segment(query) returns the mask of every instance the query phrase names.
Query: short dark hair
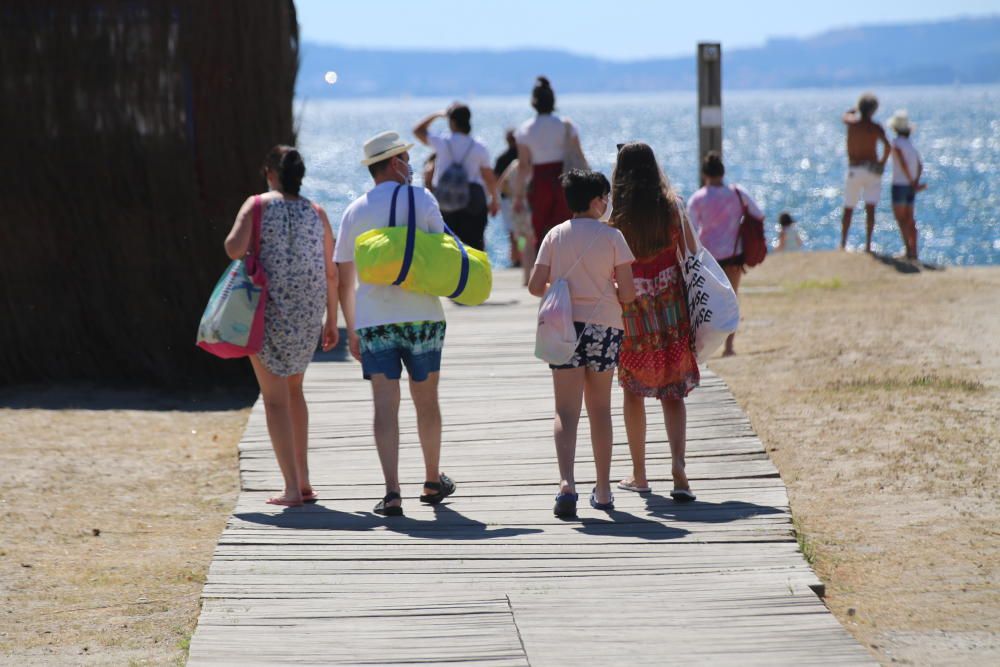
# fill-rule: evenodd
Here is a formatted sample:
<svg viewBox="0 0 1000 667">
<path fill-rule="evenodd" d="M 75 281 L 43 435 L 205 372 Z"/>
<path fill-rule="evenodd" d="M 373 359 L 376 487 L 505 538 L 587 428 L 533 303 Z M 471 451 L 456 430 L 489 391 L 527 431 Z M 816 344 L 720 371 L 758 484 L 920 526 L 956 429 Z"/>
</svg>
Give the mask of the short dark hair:
<svg viewBox="0 0 1000 667">
<path fill-rule="evenodd" d="M 857 107 L 862 117 L 867 118 L 873 116 L 879 105 L 877 97 L 871 93 L 863 93 L 858 100 Z"/>
<path fill-rule="evenodd" d="M 548 79 L 544 76 L 538 76 L 532 91 L 531 106 L 540 114 L 552 113 L 555 108 L 555 94 Z"/>
<path fill-rule="evenodd" d="M 471 111 L 468 106 L 458 102 L 454 102 L 448 109 L 448 118 L 460 132 L 467 134 L 471 132 Z"/>
<path fill-rule="evenodd" d="M 393 158 L 398 156 L 392 156 L 385 159 L 368 165 L 368 169 L 371 176 L 375 178 L 386 169 Z"/>
<path fill-rule="evenodd" d="M 720 154 L 716 151 L 709 151 L 705 156 L 703 161 L 701 170 L 703 175 L 710 178 L 723 177 L 725 173 L 725 168 Z"/>
<path fill-rule="evenodd" d="M 298 195 L 305 172 L 305 166 L 301 154 L 293 147 L 286 145 L 276 145 L 269 152 L 265 159 L 264 168 L 274 171 L 278 176 L 282 191 L 286 194 Z"/>
<path fill-rule="evenodd" d="M 786 227 L 791 225 L 795 223 L 795 222 L 791 215 L 787 212 L 782 212 L 779 217 L 779 223 L 782 227 Z"/>
<path fill-rule="evenodd" d="M 611 189 L 609 181 L 602 173 L 594 171 L 574 169 L 563 175 L 560 179 L 570 210 L 575 213 L 580 213 L 588 210 L 593 199 L 609 194 Z"/>
</svg>

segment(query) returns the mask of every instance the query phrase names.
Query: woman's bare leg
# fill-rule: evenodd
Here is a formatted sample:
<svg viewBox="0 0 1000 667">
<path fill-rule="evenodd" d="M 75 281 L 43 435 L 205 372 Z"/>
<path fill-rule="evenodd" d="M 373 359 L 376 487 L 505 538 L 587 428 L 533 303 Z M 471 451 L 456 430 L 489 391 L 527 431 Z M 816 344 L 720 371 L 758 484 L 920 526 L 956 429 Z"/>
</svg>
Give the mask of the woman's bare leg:
<svg viewBox="0 0 1000 667">
<path fill-rule="evenodd" d="M 686 406 L 683 399 L 662 399 L 662 405 L 671 452 L 673 488 L 689 490 L 690 486 L 685 472 L 686 438 Z"/>
<path fill-rule="evenodd" d="M 647 422 L 646 424 L 645 397 L 631 392 L 626 389 L 624 393 L 623 413 L 626 431 L 632 463 L 632 474 L 630 478 L 626 478 L 623 482 L 638 487 L 648 487 L 648 482 L 645 463 Z"/>
<path fill-rule="evenodd" d="M 575 454 L 578 426 L 584 393 L 585 369 L 581 368 L 552 370 L 554 388 L 555 404 L 554 436 L 560 476 L 560 491 L 566 493 L 576 493 L 574 472 Z"/>
<path fill-rule="evenodd" d="M 605 504 L 611 500 L 610 473 L 612 459 L 613 433 L 611 414 L 611 387 L 614 370 L 599 372 L 587 369 L 585 375 L 584 396 L 587 408 L 590 426 L 592 447 L 596 470 L 596 501 Z"/>
<path fill-rule="evenodd" d="M 907 257 L 909 257 L 909 239 L 908 222 L 906 210 L 907 207 L 902 205 L 892 205 L 893 213 L 899 229 L 904 245 Z"/>
<path fill-rule="evenodd" d="M 724 266 L 724 271 L 732 286 L 734 291 L 738 294 L 739 285 L 742 277 L 743 271 L 741 266 L 737 265 Z M 735 332 L 728 336 L 725 342 L 725 346 L 723 356 L 730 356 L 735 354 L 734 345 Z"/>
<path fill-rule="evenodd" d="M 308 409 L 303 390 L 304 373 L 288 377 L 290 405 L 290 414 L 292 423 L 295 463 L 298 481 L 301 492 L 304 497 L 311 496 L 314 492 L 310 482 L 308 459 Z"/>
<path fill-rule="evenodd" d="M 535 260 L 535 243 L 533 237 L 526 237 L 524 249 L 521 252 L 521 258 L 522 264 L 524 285 L 527 286 Z"/>
<path fill-rule="evenodd" d="M 269 499 L 272 504 L 295 505 L 302 505 L 302 496 L 296 466 L 293 420 L 291 415 L 289 379 L 272 373 L 265 368 L 255 354 L 250 358 L 258 381 L 265 406 L 266 420 L 273 449 L 284 480 L 284 489 L 282 494 Z"/>
</svg>

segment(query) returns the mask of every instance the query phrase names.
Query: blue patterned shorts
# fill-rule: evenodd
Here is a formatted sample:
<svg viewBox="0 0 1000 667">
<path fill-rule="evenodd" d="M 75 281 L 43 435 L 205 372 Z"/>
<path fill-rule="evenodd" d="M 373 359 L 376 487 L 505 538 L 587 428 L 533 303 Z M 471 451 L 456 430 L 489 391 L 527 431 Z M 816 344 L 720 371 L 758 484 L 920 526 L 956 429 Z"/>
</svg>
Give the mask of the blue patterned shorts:
<svg viewBox="0 0 1000 667">
<path fill-rule="evenodd" d="M 617 367 L 620 347 L 622 342 L 623 330 L 590 323 L 574 322 L 576 332 L 580 339 L 573 357 L 567 365 L 549 365 L 550 369 L 570 369 L 584 367 L 597 372 L 611 371 Z"/>
<path fill-rule="evenodd" d="M 427 379 L 429 373 L 439 371 L 446 326 L 445 321 L 421 321 L 381 325 L 359 329 L 362 369 L 364 379 L 370 380 L 372 375 L 382 374 L 389 379 L 400 380 L 404 364 L 411 380 L 419 382 Z"/>
</svg>

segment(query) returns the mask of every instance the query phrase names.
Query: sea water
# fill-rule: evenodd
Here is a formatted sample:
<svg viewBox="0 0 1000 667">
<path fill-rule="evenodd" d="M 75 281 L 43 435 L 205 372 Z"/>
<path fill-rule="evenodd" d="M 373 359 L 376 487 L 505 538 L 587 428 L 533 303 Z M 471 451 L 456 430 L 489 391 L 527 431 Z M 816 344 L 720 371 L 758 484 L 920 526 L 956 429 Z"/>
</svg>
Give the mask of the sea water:
<svg viewBox="0 0 1000 667">
<path fill-rule="evenodd" d="M 855 103 L 858 89 L 723 92 L 725 180 L 743 185 L 766 213 L 769 238 L 775 239 L 778 214 L 788 211 L 797 221 L 807 250 L 833 249 L 839 244 L 846 159 L 845 132 L 840 116 Z M 907 109 L 916 129 L 910 137 L 923 158 L 926 190 L 917 195 L 916 212 L 921 260 L 934 263 L 959 265 L 1000 264 L 1000 86 L 887 88 L 875 91 L 881 103 L 875 119 L 884 124 L 895 109 Z M 335 229 L 346 206 L 372 185 L 367 169 L 360 164 L 363 140 L 383 130 L 396 130 L 408 141 L 413 141 L 411 129 L 425 115 L 446 107 L 452 100 L 424 98 L 296 101 L 300 145 L 308 168 L 302 192 L 326 207 Z M 695 94 L 668 93 L 643 95 L 611 94 L 558 96 L 558 111 L 579 126 L 583 147 L 591 165 L 610 177 L 618 143 L 636 140 L 650 143 L 674 188 L 686 198 L 698 187 L 698 147 Z M 464 97 L 472 110 L 473 135 L 485 142 L 494 160 L 505 148 L 504 132 L 532 116 L 527 97 Z M 875 251 L 898 255 L 904 248 L 890 207 L 891 165 L 887 165 L 876 215 Z M 506 266 L 509 247 L 498 219 L 490 222 L 486 238 L 492 261 Z M 848 245 L 856 249 L 864 244 L 864 209 L 856 209 Z M 417 178 L 430 151 L 419 144 L 410 152 Z M 433 130 L 446 131 L 446 121 L 436 121 Z"/>
</svg>

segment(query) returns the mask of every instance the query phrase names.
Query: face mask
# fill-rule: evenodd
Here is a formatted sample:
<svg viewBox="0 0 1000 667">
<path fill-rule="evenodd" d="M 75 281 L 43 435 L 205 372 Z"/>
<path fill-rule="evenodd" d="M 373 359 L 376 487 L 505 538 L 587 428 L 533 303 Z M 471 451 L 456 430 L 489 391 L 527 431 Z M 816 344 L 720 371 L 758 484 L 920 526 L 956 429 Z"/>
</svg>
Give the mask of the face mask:
<svg viewBox="0 0 1000 667">
<path fill-rule="evenodd" d="M 408 184 L 412 184 L 414 173 L 412 165 L 407 162 L 403 162 L 406 166 L 406 174 L 401 174 L 397 170 L 397 174 L 402 176 L 405 183 Z"/>
<path fill-rule="evenodd" d="M 613 209 L 611 202 L 610 195 L 606 203 L 605 211 L 599 219 L 599 221 L 606 223 L 610 221 L 610 217 Z"/>
</svg>

